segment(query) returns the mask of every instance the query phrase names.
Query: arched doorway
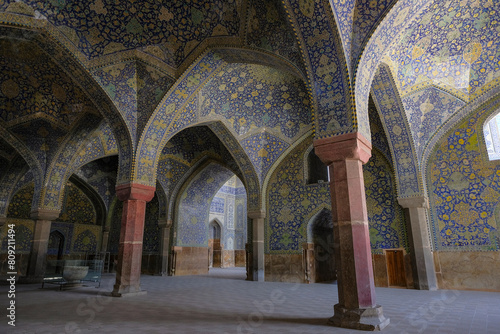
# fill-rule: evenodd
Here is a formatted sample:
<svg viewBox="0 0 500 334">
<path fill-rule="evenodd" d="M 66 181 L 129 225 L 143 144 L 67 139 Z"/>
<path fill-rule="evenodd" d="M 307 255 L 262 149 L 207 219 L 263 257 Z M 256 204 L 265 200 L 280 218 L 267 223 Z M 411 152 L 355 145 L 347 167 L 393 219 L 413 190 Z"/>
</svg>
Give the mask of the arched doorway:
<svg viewBox="0 0 500 334">
<path fill-rule="evenodd" d="M 214 267 L 218 268 L 222 267 L 222 256 L 221 233 L 221 226 L 219 222 L 215 219 L 210 222 L 209 227 L 209 242 L 208 240 L 209 248 L 209 256 L 210 254 L 209 263 L 210 268 Z"/>
<path fill-rule="evenodd" d="M 330 210 L 323 209 L 311 219 L 308 225 L 308 242 L 305 247 L 305 259 L 306 269 L 308 274 L 306 279 L 310 282 L 328 282 L 336 280 L 336 271 L 334 251 L 333 230 L 333 223 Z"/>
</svg>

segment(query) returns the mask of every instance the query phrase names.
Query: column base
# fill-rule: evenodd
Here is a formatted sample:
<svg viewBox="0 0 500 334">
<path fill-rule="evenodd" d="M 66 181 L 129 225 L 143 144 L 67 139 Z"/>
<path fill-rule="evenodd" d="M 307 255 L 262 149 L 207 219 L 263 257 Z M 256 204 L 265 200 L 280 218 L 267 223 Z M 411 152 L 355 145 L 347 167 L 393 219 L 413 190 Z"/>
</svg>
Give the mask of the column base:
<svg viewBox="0 0 500 334">
<path fill-rule="evenodd" d="M 370 331 L 378 331 L 383 329 L 390 323 L 390 319 L 384 317 L 382 307 L 378 305 L 372 308 L 358 309 L 347 309 L 337 304 L 334 307 L 334 316 L 329 319 L 328 323 L 337 327 Z"/>
<path fill-rule="evenodd" d="M 260 269 L 262 270 L 254 270 L 253 273 L 253 281 L 264 282 L 265 280 L 265 275 L 264 270 Z"/>
<path fill-rule="evenodd" d="M 139 288 L 141 287 L 125 286 L 118 286 L 114 285 L 114 289 L 110 294 L 110 296 L 117 297 L 129 297 L 143 295 L 147 294 L 147 291 L 144 291 Z"/>
</svg>

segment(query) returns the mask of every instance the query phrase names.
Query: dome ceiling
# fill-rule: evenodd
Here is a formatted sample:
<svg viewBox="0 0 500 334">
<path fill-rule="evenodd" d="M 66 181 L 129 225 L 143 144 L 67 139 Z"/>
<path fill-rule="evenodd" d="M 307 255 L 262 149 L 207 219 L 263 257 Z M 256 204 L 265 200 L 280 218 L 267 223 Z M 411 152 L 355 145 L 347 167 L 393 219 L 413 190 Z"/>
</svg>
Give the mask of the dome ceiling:
<svg viewBox="0 0 500 334">
<path fill-rule="evenodd" d="M 430 85 L 436 85 L 466 101 L 471 100 L 496 83 L 500 74 L 500 49 L 498 43 L 498 37 L 500 33 L 500 12 L 498 6 L 491 0 L 451 0 L 445 1 L 435 0 L 427 12 L 422 13 L 389 55 L 392 65 L 396 81 L 403 96 L 417 90 Z"/>
<path fill-rule="evenodd" d="M 139 1 L 98 0 L 90 2 L 81 0 L 71 1 L 60 0 L 56 1 L 24 1 L 61 30 L 89 60 L 93 58 L 120 51 L 140 49 L 161 59 L 173 67 L 177 67 L 198 44 L 208 37 L 221 36 L 233 36 L 239 34 L 240 24 L 240 10 L 237 1 L 193 1 L 188 3 L 181 1 L 159 1 L 155 0 Z"/>
</svg>

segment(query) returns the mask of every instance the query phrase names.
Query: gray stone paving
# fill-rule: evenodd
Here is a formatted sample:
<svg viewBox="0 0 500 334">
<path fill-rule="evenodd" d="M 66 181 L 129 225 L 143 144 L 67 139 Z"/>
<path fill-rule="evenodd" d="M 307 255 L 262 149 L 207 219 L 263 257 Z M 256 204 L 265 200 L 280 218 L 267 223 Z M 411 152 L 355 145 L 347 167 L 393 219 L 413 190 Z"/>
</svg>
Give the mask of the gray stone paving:
<svg viewBox="0 0 500 334">
<path fill-rule="evenodd" d="M 100 289 L 84 287 L 59 292 L 57 285 L 40 289 L 40 285 L 17 285 L 16 302 L 16 328 L 8 326 L 6 315 L 8 286 L 0 286 L 0 306 L 3 311 L 0 324 L 0 333 L 135 333 L 216 333 L 220 334 L 239 333 L 359 333 L 363 332 L 331 327 L 325 322 L 333 313 L 333 304 L 337 302 L 337 288 L 335 284 L 300 284 L 261 282 L 249 282 L 244 280 L 245 274 L 242 268 L 230 269 L 215 269 L 207 276 L 164 277 L 141 276 L 142 288 L 147 291 L 147 295 L 124 298 L 105 297 L 105 292 L 111 291 L 114 280 L 114 275 L 105 275 Z M 486 292 L 441 290 L 437 291 L 423 291 L 400 289 L 376 288 L 377 300 L 384 308 L 384 314 L 391 319 L 391 324 L 381 332 L 402 334 L 425 333 L 461 333 L 500 334 L 500 293 Z"/>
</svg>

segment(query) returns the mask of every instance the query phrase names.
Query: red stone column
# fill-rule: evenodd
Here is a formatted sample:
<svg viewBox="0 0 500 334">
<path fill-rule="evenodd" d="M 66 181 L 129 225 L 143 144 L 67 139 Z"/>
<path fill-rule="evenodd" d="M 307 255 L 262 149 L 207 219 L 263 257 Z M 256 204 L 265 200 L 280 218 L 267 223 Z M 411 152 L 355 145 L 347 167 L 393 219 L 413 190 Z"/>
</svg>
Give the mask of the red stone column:
<svg viewBox="0 0 500 334">
<path fill-rule="evenodd" d="M 146 203 L 152 199 L 155 191 L 154 187 L 137 184 L 131 184 L 117 186 L 116 191 L 118 199 L 123 201 L 123 211 L 121 224 L 120 239 L 118 258 L 116 280 L 112 294 L 113 296 L 120 297 L 124 295 L 134 295 L 147 293 L 140 290 L 140 281 L 143 239 L 145 217 Z"/>
<path fill-rule="evenodd" d="M 368 161 L 371 156 L 371 145 L 360 133 L 353 133 L 317 140 L 314 143 L 316 153 L 321 160 L 329 166 L 331 199 L 334 230 L 334 248 L 337 271 L 339 303 L 334 306 L 334 316 L 328 321 L 334 325 L 340 327 L 367 330 L 380 330 L 389 324 L 389 319 L 384 317 L 381 306 L 376 305 L 367 212 L 363 173 L 362 165 Z"/>
</svg>

